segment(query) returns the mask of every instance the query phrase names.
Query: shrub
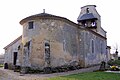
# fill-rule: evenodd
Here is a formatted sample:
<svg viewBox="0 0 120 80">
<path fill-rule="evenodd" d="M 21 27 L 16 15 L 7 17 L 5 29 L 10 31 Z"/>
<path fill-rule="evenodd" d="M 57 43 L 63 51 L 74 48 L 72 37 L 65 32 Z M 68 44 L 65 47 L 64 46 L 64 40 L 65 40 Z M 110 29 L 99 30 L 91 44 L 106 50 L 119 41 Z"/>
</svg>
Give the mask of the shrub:
<svg viewBox="0 0 120 80">
<path fill-rule="evenodd" d="M 2 64 L 0 64 L 0 67 L 4 67 L 4 65 Z"/>
<path fill-rule="evenodd" d="M 119 71 L 119 70 L 118 66 L 110 66 L 110 70 L 115 71 Z"/>
<path fill-rule="evenodd" d="M 117 71 L 119 70 L 120 64 L 120 60 L 111 60 L 109 61 L 108 62 L 109 67 L 110 65 L 110 70 Z"/>
<path fill-rule="evenodd" d="M 30 74 L 43 73 L 43 70 L 39 69 L 34 69 L 29 67 L 28 70 L 29 75 Z"/>
<path fill-rule="evenodd" d="M 108 60 L 108 65 L 112 66 L 115 65 L 120 66 L 120 60 L 110 60 L 109 62 Z"/>
</svg>

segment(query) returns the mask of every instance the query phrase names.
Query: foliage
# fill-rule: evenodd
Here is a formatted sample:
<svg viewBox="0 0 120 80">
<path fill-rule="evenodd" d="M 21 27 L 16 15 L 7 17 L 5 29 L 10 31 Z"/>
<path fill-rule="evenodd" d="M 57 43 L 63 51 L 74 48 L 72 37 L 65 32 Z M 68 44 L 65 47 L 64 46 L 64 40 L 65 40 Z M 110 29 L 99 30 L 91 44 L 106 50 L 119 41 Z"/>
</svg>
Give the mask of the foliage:
<svg viewBox="0 0 120 80">
<path fill-rule="evenodd" d="M 28 69 L 27 73 L 32 74 L 43 73 L 43 70 L 39 69 L 33 69 L 28 67 Z"/>
<path fill-rule="evenodd" d="M 119 71 L 119 70 L 118 66 L 110 66 L 110 70 L 115 71 Z"/>
<path fill-rule="evenodd" d="M 120 74 L 119 73 L 115 73 L 101 72 L 89 72 L 87 73 L 82 73 L 70 75 L 66 76 L 56 77 L 48 79 L 49 80 L 119 80 L 120 78 Z"/>
<path fill-rule="evenodd" d="M 110 60 L 109 62 L 108 60 L 108 65 L 112 66 L 115 65 L 120 66 L 120 60 Z"/>
<path fill-rule="evenodd" d="M 111 66 L 112 69 L 113 67 L 113 69 L 118 67 L 114 66 Z"/>
<path fill-rule="evenodd" d="M 0 67 L 4 67 L 4 65 L 2 64 L 0 64 Z"/>
</svg>

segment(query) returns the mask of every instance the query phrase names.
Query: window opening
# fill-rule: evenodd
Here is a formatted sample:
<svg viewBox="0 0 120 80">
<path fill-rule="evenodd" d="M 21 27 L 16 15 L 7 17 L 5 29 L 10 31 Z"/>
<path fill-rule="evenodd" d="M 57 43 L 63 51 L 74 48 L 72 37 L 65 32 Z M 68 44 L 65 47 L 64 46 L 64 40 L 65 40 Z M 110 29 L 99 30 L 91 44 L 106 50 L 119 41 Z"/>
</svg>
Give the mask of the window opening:
<svg viewBox="0 0 120 80">
<path fill-rule="evenodd" d="M 33 29 L 33 21 L 29 22 L 28 23 L 28 29 Z"/>
<path fill-rule="evenodd" d="M 86 13 L 89 13 L 89 8 L 87 8 L 86 11 Z"/>
<path fill-rule="evenodd" d="M 101 42 L 101 55 L 103 52 L 102 46 L 103 47 Z"/>
<path fill-rule="evenodd" d="M 17 54 L 19 53 L 15 52 L 13 54 L 13 65 L 16 65 L 17 59 Z"/>
<path fill-rule="evenodd" d="M 92 53 L 94 53 L 94 40 L 92 40 Z"/>
<path fill-rule="evenodd" d="M 49 67 L 50 65 L 50 44 L 49 43 L 45 43 L 45 60 L 47 65 L 45 66 Z"/>
<path fill-rule="evenodd" d="M 94 23 L 93 21 L 91 24 L 92 27 L 95 27 L 96 25 L 95 21 Z"/>
</svg>

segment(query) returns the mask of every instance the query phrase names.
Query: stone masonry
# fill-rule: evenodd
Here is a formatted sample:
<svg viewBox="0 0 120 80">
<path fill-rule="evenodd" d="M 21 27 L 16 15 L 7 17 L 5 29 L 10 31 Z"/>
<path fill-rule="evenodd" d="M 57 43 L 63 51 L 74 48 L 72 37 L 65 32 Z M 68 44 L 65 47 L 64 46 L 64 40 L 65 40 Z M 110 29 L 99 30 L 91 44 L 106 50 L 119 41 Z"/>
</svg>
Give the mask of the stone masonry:
<svg viewBox="0 0 120 80">
<path fill-rule="evenodd" d="M 23 27 L 22 39 L 20 45 L 19 43 L 19 48 L 18 52 L 19 54 L 19 58 L 17 58 L 17 60 L 22 68 L 26 68 L 28 67 L 34 69 L 38 69 L 42 70 L 47 67 L 52 68 L 63 66 L 73 66 L 88 67 L 96 65 L 98 65 L 102 62 L 104 61 L 105 63 L 108 59 L 107 58 L 109 53 L 107 53 L 107 43 L 106 32 L 101 26 L 101 18 L 96 9 L 94 8 L 97 6 L 93 5 L 88 5 L 83 7 L 82 6 L 81 11 L 79 16 L 77 19 L 78 23 L 73 22 L 66 18 L 50 14 L 44 12 L 39 14 L 33 15 L 25 18 L 20 21 L 20 23 Z"/>
</svg>

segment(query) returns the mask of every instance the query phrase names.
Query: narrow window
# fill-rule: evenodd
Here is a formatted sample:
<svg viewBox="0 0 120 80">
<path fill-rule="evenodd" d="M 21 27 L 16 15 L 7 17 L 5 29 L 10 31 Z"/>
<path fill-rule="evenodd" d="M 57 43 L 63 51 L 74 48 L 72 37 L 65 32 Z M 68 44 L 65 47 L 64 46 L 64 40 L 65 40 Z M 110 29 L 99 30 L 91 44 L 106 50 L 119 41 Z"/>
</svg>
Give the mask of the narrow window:
<svg viewBox="0 0 120 80">
<path fill-rule="evenodd" d="M 94 41 L 93 39 L 91 45 L 92 43 L 92 53 L 94 53 Z"/>
<path fill-rule="evenodd" d="M 30 54 L 30 41 L 28 41 L 27 44 L 28 44 L 27 49 L 28 47 L 28 58 Z"/>
<path fill-rule="evenodd" d="M 28 23 L 28 29 L 33 29 L 33 21 L 29 22 Z"/>
<path fill-rule="evenodd" d="M 19 51 L 21 47 L 21 46 L 19 44 L 18 49 Z"/>
<path fill-rule="evenodd" d="M 27 45 L 29 51 L 30 49 L 30 41 L 26 42 L 28 43 L 28 47 Z"/>
<path fill-rule="evenodd" d="M 26 42 L 26 44 L 24 46 L 24 47 L 26 51 L 26 55 L 27 53 L 29 58 L 29 54 L 31 53 L 31 41 L 30 41 Z"/>
<path fill-rule="evenodd" d="M 84 27 L 87 27 L 87 25 L 86 21 L 83 21 L 82 24 Z"/>
<path fill-rule="evenodd" d="M 45 43 L 45 58 L 46 66 L 48 67 L 50 64 L 50 44 L 49 43 Z"/>
<path fill-rule="evenodd" d="M 103 46 L 101 42 L 101 55 L 103 52 L 102 46 Z"/>
<path fill-rule="evenodd" d="M 86 11 L 86 13 L 89 13 L 89 8 L 87 8 Z"/>
<path fill-rule="evenodd" d="M 15 52 L 13 54 L 13 65 L 16 65 L 17 61 L 17 54 L 19 53 Z"/>
<path fill-rule="evenodd" d="M 63 50 L 66 51 L 66 42 L 67 41 L 63 40 Z"/>
</svg>

